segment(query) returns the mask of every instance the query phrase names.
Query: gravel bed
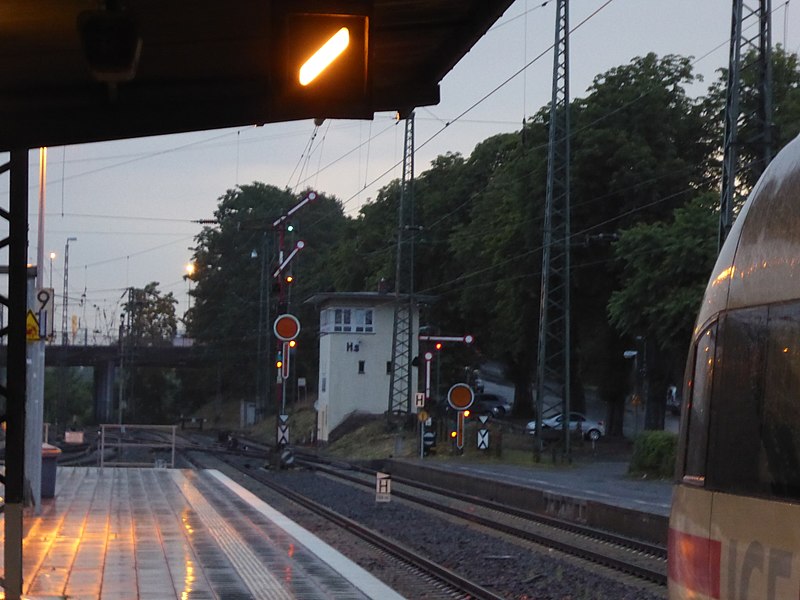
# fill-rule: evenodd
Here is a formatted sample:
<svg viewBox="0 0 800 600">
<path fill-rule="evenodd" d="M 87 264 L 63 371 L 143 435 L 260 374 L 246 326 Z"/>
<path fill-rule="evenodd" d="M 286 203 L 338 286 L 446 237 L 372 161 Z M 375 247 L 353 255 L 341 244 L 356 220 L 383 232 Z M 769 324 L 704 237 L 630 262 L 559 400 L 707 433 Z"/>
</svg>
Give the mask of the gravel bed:
<svg viewBox="0 0 800 600">
<path fill-rule="evenodd" d="M 530 545 L 514 543 L 500 537 L 494 537 L 472 526 L 455 524 L 424 511 L 414 509 L 402 502 L 376 503 L 373 494 L 310 472 L 297 470 L 288 472 L 271 472 L 275 480 L 327 506 L 332 509 L 420 552 L 437 562 L 508 598 L 522 600 L 662 600 L 666 597 L 666 590 L 658 594 L 634 585 L 629 585 L 576 565 L 570 560 L 530 549 Z"/>
</svg>

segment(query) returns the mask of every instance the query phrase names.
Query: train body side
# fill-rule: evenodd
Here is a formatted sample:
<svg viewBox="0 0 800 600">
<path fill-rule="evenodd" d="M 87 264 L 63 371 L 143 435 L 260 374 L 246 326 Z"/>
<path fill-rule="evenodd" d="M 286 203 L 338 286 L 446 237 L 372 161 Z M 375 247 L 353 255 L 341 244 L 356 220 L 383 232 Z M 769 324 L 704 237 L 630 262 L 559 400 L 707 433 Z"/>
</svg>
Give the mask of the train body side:
<svg viewBox="0 0 800 600">
<path fill-rule="evenodd" d="M 800 505 L 732 494 L 707 491 L 680 484 L 675 490 L 670 527 L 668 572 L 670 600 L 797 600 L 800 594 Z"/>
<path fill-rule="evenodd" d="M 669 558 L 669 600 L 800 600 L 800 138 L 796 138 L 774 160 L 759 181 L 737 219 L 710 278 L 695 329 L 687 365 L 675 489 L 670 525 Z"/>
</svg>

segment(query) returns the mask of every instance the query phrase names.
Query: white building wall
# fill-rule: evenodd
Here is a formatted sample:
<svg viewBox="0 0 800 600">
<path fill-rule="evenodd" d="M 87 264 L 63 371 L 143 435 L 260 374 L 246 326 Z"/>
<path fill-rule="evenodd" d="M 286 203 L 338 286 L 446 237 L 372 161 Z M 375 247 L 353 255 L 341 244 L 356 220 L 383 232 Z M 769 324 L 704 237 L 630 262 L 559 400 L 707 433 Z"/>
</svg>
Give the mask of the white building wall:
<svg viewBox="0 0 800 600">
<path fill-rule="evenodd" d="M 340 332 L 320 333 L 320 391 L 318 407 L 318 440 L 327 441 L 330 432 L 352 413 L 384 414 L 388 409 L 390 376 L 386 363 L 391 363 L 394 308 L 393 303 L 374 305 L 349 301 L 335 301 L 320 307 L 322 310 L 333 307 L 340 308 L 373 308 L 373 333 L 359 332 Z M 417 368 L 412 369 L 412 390 L 417 390 Z M 415 314 L 414 331 L 418 331 L 418 318 Z M 323 378 L 326 382 L 325 392 L 321 391 Z M 414 345 L 414 356 L 417 351 L 416 339 Z M 416 410 L 413 405 L 412 394 L 412 411 Z"/>
<path fill-rule="evenodd" d="M 322 441 L 328 441 L 328 426 L 329 394 L 330 386 L 329 382 L 330 364 L 330 340 L 329 336 L 321 336 L 320 339 L 318 391 L 318 399 L 316 404 L 317 414 L 317 440 Z"/>
</svg>

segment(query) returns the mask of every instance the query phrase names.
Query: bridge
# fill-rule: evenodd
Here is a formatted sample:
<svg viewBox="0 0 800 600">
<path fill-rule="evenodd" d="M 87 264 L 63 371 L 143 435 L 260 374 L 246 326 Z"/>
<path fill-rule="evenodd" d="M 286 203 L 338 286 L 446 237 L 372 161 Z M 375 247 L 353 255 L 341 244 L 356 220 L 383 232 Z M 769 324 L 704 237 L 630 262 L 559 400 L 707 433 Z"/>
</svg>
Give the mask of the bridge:
<svg viewBox="0 0 800 600">
<path fill-rule="evenodd" d="M 94 413 L 99 422 L 109 422 L 113 416 L 114 383 L 117 368 L 121 366 L 123 360 L 138 367 L 169 368 L 200 368 L 214 361 L 212 355 L 204 346 L 195 345 L 175 346 L 171 345 L 155 346 L 127 346 L 122 353 L 119 345 L 108 346 L 94 345 L 58 345 L 54 344 L 45 346 L 45 366 L 54 367 L 91 367 L 93 371 L 93 391 Z M 0 364 L 6 364 L 6 345 L 1 345 L 0 350 Z"/>
</svg>

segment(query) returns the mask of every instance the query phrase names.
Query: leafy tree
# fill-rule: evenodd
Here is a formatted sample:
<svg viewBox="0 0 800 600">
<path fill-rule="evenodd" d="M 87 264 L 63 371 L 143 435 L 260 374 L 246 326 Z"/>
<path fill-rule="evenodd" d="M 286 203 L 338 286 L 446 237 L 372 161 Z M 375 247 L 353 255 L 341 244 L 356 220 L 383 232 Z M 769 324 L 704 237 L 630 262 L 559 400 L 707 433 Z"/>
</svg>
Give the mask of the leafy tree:
<svg viewBox="0 0 800 600">
<path fill-rule="evenodd" d="M 175 313 L 177 301 L 172 292 L 163 295 L 159 290 L 157 282 L 151 282 L 142 289 L 132 288 L 124 306 L 127 322 L 121 342 L 124 355 L 128 362 L 124 375 L 124 398 L 127 407 L 123 416 L 127 421 L 158 423 L 172 420 L 177 414 L 178 382 L 173 369 L 147 368 L 136 366 L 136 357 L 148 347 L 170 345 L 177 332 L 177 319 Z"/>
<path fill-rule="evenodd" d="M 581 390 L 583 381 L 596 384 L 610 408 L 611 432 L 620 433 L 629 366 L 621 357 L 632 336 L 646 337 L 654 398 L 682 365 L 687 333 L 710 268 L 716 243 L 714 201 L 718 195 L 721 124 L 719 87 L 713 87 L 706 98 L 691 99 L 685 90 L 696 81 L 689 58 L 648 54 L 597 76 L 584 97 L 572 101 L 572 242 L 573 390 Z M 460 377 L 466 364 L 486 356 L 503 361 L 516 388 L 518 410 L 530 410 L 538 324 L 542 226 L 545 191 L 549 110 L 544 107 L 524 125 L 521 134 L 501 134 L 480 142 L 468 157 L 453 152 L 437 157 L 415 182 L 415 222 L 423 229 L 416 235 L 415 290 L 438 298 L 423 314 L 423 322 L 444 333 L 473 333 L 479 352 L 446 350 L 448 378 Z M 268 356 L 275 347 L 269 335 L 277 291 L 262 282 L 271 281 L 278 241 L 268 226 L 299 199 L 294 194 L 259 182 L 229 190 L 220 199 L 215 226 L 205 228 L 197 238 L 194 306 L 187 316 L 187 331 L 214 354 L 220 369 L 189 381 L 197 397 L 218 393 L 231 398 L 252 398 L 256 380 L 269 381 Z M 351 218 L 345 216 L 339 201 L 323 196 L 296 214 L 297 234 L 308 244 L 292 264 L 297 280 L 291 291 L 291 309 L 303 322 L 300 357 L 312 386 L 316 373 L 316 313 L 302 301 L 316 292 L 376 290 L 382 279 L 389 290 L 394 286 L 399 180 L 387 184 Z M 778 50 L 775 55 L 775 139 L 788 140 L 800 126 L 797 57 Z M 656 411 L 648 416 L 650 426 L 661 418 Z"/>
<path fill-rule="evenodd" d="M 393 290 L 395 274 L 395 255 L 400 187 L 400 182 L 395 180 L 380 190 L 375 200 L 366 202 L 359 210 L 357 217 L 349 220 L 343 225 L 345 234 L 332 249 L 330 264 L 336 291 L 349 291 L 377 290 L 379 282 L 383 280 Z"/>
<path fill-rule="evenodd" d="M 88 423 L 94 423 L 94 407 L 92 403 L 92 384 L 91 371 L 82 367 L 49 367 L 45 370 L 44 391 L 44 421 L 58 426 L 59 430 L 71 426 L 74 420 L 75 424 L 80 427 Z M 51 434 L 55 432 L 51 428 Z"/>
<path fill-rule="evenodd" d="M 608 307 L 610 321 L 618 331 L 629 336 L 643 335 L 647 340 L 649 395 L 646 417 L 647 428 L 659 428 L 663 422 L 663 393 L 666 386 L 680 379 L 692 325 L 716 255 L 719 190 L 721 144 L 724 123 L 725 83 L 727 72 L 723 69 L 719 80 L 711 87 L 707 96 L 696 103 L 704 125 L 697 131 L 702 134 L 706 158 L 697 162 L 706 171 L 695 173 L 701 178 L 690 183 L 691 189 L 712 191 L 696 197 L 685 208 L 674 211 L 672 220 L 635 226 L 623 232 L 614 250 L 617 263 L 623 266 L 620 287 L 610 297 Z M 773 153 L 777 151 L 800 131 L 800 71 L 796 54 L 789 54 L 779 47 L 773 51 Z M 756 151 L 752 142 L 756 137 L 751 120 L 746 120 L 740 129 L 741 151 L 746 162 L 756 160 Z M 756 106 L 754 73 L 748 70 L 744 75 L 744 113 Z M 752 173 L 742 173 L 746 189 L 756 183 Z M 616 350 L 613 357 L 619 361 L 621 352 Z"/>
<path fill-rule="evenodd" d="M 490 138 L 477 146 L 467 164 L 482 175 L 472 193 L 467 221 L 457 226 L 449 237 L 450 251 L 459 262 L 448 278 L 447 294 L 457 300 L 452 306 L 457 309 L 463 328 L 475 334 L 481 353 L 506 363 L 508 376 L 515 385 L 515 412 L 529 415 L 532 409 L 531 376 L 535 369 L 535 361 L 541 253 L 541 217 L 543 209 L 546 157 L 544 142 L 548 133 L 541 114 L 525 126 L 524 142 L 520 135 L 506 134 Z"/>
<path fill-rule="evenodd" d="M 179 303 L 172 292 L 163 295 L 158 289 L 158 282 L 152 282 L 140 289 L 134 288 L 130 289 L 129 298 L 123 307 L 128 317 L 126 336 L 133 339 L 137 346 L 148 346 L 167 345 L 171 343 L 177 332 L 177 319 L 174 307 Z"/>
<path fill-rule="evenodd" d="M 608 303 L 609 320 L 621 333 L 630 337 L 643 334 L 648 341 L 646 348 L 648 365 L 652 366 L 648 373 L 650 402 L 646 408 L 646 429 L 658 429 L 663 422 L 664 390 L 681 376 L 695 318 L 716 258 L 718 213 L 713 210 L 719 198 L 715 193 L 705 193 L 688 204 L 675 210 L 671 221 L 637 225 L 622 232 L 614 247 L 615 259 L 622 265 L 621 288 L 613 292 Z M 615 358 L 622 361 L 621 351 Z"/>
<path fill-rule="evenodd" d="M 613 254 L 610 242 L 628 227 L 668 219 L 672 211 L 712 184 L 707 178 L 710 134 L 699 103 L 688 97 L 685 87 L 695 81 L 689 59 L 672 55 L 660 58 L 652 53 L 596 76 L 587 97 L 573 101 L 574 131 L 572 174 L 573 236 L 572 305 L 574 349 L 577 371 L 583 379 L 595 383 L 609 407 L 609 422 L 612 433 L 621 433 L 627 366 L 621 359 L 626 343 L 608 321 L 606 306 L 611 295 L 620 285 L 613 267 Z M 652 338 L 648 330 L 634 333 Z"/>
<path fill-rule="evenodd" d="M 302 325 L 298 349 L 298 373 L 314 382 L 316 375 L 317 331 L 309 324 L 317 322 L 314 308 L 301 303 L 312 293 L 333 289 L 343 269 L 330 266 L 328 257 L 334 247 L 345 235 L 347 220 L 338 201 L 321 194 L 292 217 L 293 232 L 284 232 L 284 248 L 286 255 L 301 238 L 306 244 L 289 265 L 295 280 L 287 290 L 284 306 L 278 306 L 278 287 L 273 275 L 278 265 L 280 233 L 271 225 L 307 194 L 298 197 L 286 190 L 256 182 L 229 190 L 221 198 L 215 214 L 217 225 L 206 227 L 198 236 L 194 257 L 195 271 L 191 277 L 197 283 L 191 293 L 195 300 L 187 322 L 187 332 L 216 358 L 217 370 L 203 374 L 195 380 L 194 389 L 202 399 L 209 400 L 218 393 L 230 398 L 253 399 L 258 395 L 257 385 L 260 381 L 264 392 L 269 381 L 275 342 L 271 335 L 272 323 L 278 311 L 290 310 L 299 317 Z"/>
</svg>

